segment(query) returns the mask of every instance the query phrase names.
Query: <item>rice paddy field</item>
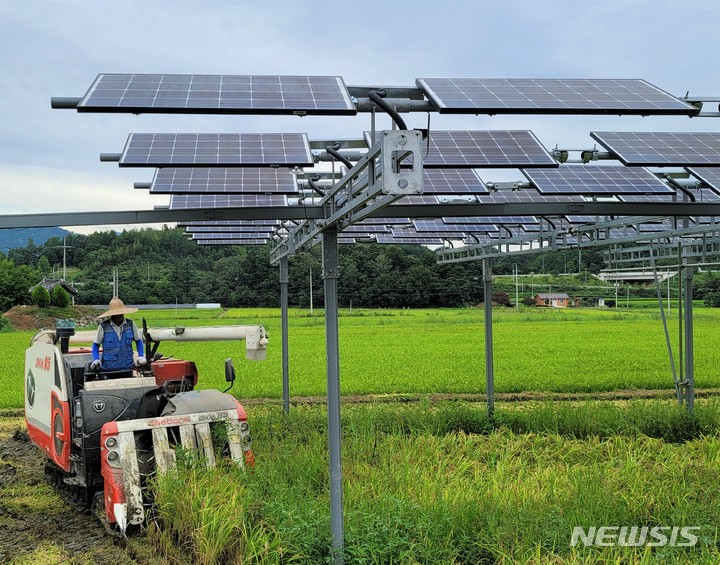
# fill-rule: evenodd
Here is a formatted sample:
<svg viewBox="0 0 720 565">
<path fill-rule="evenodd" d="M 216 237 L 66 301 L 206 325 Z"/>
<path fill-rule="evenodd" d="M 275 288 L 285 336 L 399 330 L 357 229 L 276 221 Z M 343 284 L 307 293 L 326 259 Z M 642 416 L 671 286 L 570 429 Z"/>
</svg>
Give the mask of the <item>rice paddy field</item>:
<svg viewBox="0 0 720 565">
<path fill-rule="evenodd" d="M 340 328 L 344 488 L 346 563 L 720 563 L 720 398 L 699 397 L 692 417 L 671 399 L 497 402 L 495 417 L 489 418 L 482 403 L 454 400 L 435 401 L 435 393 L 460 396 L 484 393 L 484 343 L 482 310 L 342 310 Z M 231 392 L 247 402 L 257 464 L 250 472 L 222 466 L 210 472 L 192 460 L 154 484 L 158 511 L 147 541 L 172 553 L 179 547 L 196 563 L 319 563 L 331 561 L 326 411 L 322 403 L 294 402 L 289 416 L 282 415 L 278 401 L 281 394 L 280 317 L 277 309 L 150 311 L 132 316 L 138 322 L 143 314 L 151 327 L 262 323 L 271 335 L 266 362 L 245 361 L 243 343 L 162 344 L 161 353 L 196 361 L 203 387 L 224 388 L 223 360 L 232 356 L 239 378 Z M 494 311 L 496 391 L 511 393 L 598 393 L 673 388 L 660 315 L 649 310 L 521 310 Z M 295 310 L 290 313 L 290 384 L 293 397 L 320 397 L 325 394 L 324 320 L 321 313 Z M 695 310 L 696 382 L 698 389 L 720 388 L 720 310 Z M 0 408 L 21 407 L 23 352 L 32 333 L 0 333 L 4 354 L 0 362 L 5 387 L 0 392 Z M 659 537 L 588 547 L 572 542 L 573 527 L 666 531 L 665 544 Z M 696 544 L 681 546 L 670 542 L 670 531 L 684 527 L 694 528 Z M 670 319 L 672 343 L 677 344 L 677 320 Z"/>
</svg>

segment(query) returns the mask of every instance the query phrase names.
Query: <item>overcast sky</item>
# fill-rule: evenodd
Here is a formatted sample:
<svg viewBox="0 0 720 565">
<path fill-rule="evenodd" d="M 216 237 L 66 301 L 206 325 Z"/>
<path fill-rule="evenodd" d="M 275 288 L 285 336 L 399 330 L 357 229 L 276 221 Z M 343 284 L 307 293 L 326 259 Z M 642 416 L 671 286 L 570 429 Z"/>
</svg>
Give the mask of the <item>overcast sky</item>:
<svg viewBox="0 0 720 565">
<path fill-rule="evenodd" d="M 606 0 L 602 2 L 514 0 L 359 2 L 142 0 L 0 0 L 0 214 L 70 211 L 149 209 L 168 200 L 133 188 L 133 181 L 151 181 L 152 169 L 119 169 L 115 163 L 99 163 L 100 152 L 121 152 L 129 132 L 306 132 L 312 138 L 357 138 L 369 125 L 369 114 L 352 117 L 286 117 L 80 114 L 73 110 L 51 110 L 51 96 L 81 97 L 99 73 L 156 73 L 342 75 L 347 85 L 412 86 L 418 77 L 642 78 L 677 96 L 689 94 L 720 97 L 720 0 Z M 546 147 L 591 148 L 590 130 L 719 131 L 720 119 L 604 117 L 480 116 L 433 116 L 431 126 L 436 129 L 532 129 Z M 409 127 L 425 127 L 426 114 L 405 115 Z M 506 173 L 522 179 L 520 172 Z"/>
</svg>

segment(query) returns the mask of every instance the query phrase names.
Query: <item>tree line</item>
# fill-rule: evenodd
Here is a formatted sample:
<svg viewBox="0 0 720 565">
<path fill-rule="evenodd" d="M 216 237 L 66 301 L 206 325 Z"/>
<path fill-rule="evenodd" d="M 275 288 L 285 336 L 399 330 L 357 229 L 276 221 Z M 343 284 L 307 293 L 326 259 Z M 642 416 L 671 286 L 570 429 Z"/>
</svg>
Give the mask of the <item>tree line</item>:
<svg viewBox="0 0 720 565">
<path fill-rule="evenodd" d="M 119 296 L 128 304 L 161 303 L 219 303 L 228 307 L 279 306 L 279 269 L 268 262 L 271 246 L 200 246 L 188 239 L 179 228 L 165 228 L 96 232 L 90 235 L 70 234 L 65 240 L 67 278 L 78 290 L 77 304 L 107 304 L 112 294 L 113 270 L 119 273 Z M 457 307 L 477 304 L 483 301 L 482 265 L 479 261 L 438 265 L 433 251 L 421 246 L 357 244 L 339 246 L 340 273 L 338 296 L 341 307 Z M 51 238 L 41 245 L 35 245 L 31 239 L 26 246 L 9 250 L 6 257 L 0 252 L 0 312 L 18 304 L 27 304 L 30 300 L 29 288 L 63 265 L 63 241 L 58 238 Z M 493 264 L 494 274 L 528 273 L 598 273 L 604 264 L 599 250 L 575 250 L 523 256 L 498 257 Z M 320 249 L 318 245 L 309 251 L 290 258 L 288 294 L 291 306 L 309 308 L 311 293 L 315 307 L 323 305 L 323 286 Z M 710 284 L 699 284 L 698 295 L 717 292 L 720 303 L 720 278 Z"/>
</svg>

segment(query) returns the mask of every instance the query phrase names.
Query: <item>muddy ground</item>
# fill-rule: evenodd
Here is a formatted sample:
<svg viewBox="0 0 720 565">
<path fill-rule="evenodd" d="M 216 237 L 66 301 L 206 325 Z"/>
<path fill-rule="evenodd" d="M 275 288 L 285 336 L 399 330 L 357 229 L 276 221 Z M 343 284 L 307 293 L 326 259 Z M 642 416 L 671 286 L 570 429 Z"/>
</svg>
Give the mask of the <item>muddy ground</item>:
<svg viewBox="0 0 720 565">
<path fill-rule="evenodd" d="M 155 565 L 185 562 L 182 556 L 165 557 L 155 550 L 147 538 L 133 538 L 128 541 L 111 537 L 95 517 L 77 512 L 56 494 L 46 483 L 44 475 L 44 457 L 29 440 L 24 428 L 24 420 L 20 412 L 0 412 L 0 563 L 25 564 L 89 564 Z"/>
</svg>

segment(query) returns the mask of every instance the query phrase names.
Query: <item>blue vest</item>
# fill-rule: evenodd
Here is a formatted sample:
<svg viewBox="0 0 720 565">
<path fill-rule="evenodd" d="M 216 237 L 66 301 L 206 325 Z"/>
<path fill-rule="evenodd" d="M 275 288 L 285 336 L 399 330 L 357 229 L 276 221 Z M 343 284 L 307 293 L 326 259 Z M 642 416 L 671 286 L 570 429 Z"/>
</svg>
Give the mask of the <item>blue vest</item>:
<svg viewBox="0 0 720 565">
<path fill-rule="evenodd" d="M 133 326 L 131 320 L 125 319 L 121 327 L 121 338 L 118 337 L 109 320 L 102 323 L 104 333 L 102 343 L 103 348 L 102 361 L 102 369 L 111 371 L 132 369 L 133 363 L 133 351 L 132 346 L 134 338 Z"/>
</svg>

